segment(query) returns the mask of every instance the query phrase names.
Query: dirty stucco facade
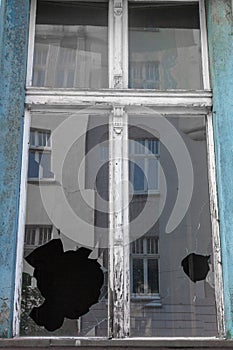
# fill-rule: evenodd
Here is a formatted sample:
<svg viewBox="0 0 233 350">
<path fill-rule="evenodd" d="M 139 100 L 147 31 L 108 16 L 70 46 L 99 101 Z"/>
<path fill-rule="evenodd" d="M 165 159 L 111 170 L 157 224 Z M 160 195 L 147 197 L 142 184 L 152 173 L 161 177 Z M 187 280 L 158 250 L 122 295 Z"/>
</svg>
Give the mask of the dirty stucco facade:
<svg viewBox="0 0 233 350">
<path fill-rule="evenodd" d="M 27 47 L 30 0 L 1 0 L 0 5 L 0 69 L 1 73 L 0 96 L 0 131 L 1 135 L 0 152 L 0 205 L 1 211 L 0 224 L 0 336 L 6 340 L 0 340 L 0 347 L 32 347 L 36 343 L 7 341 L 5 338 L 13 338 L 13 326 L 14 290 L 19 202 L 20 177 L 25 90 Z M 228 339 L 233 338 L 233 264 L 233 214 L 233 181 L 232 177 L 233 165 L 233 140 L 231 130 L 233 130 L 233 82 L 232 78 L 233 66 L 233 2 L 229 0 L 206 0 L 208 37 L 211 83 L 213 94 L 213 114 L 215 145 L 220 228 L 223 268 L 223 279 L 226 333 Z M 175 343 L 150 341 L 146 343 L 137 343 L 137 348 L 156 348 L 181 347 L 185 348 L 196 347 L 222 348 L 233 347 L 231 341 L 222 341 L 210 342 L 179 342 Z M 56 346 L 62 348 L 63 343 L 47 341 L 37 345 L 43 347 Z M 110 346 L 121 348 L 120 342 L 108 344 L 103 342 L 98 345 L 104 349 Z M 82 345 L 86 348 L 97 346 L 92 340 L 92 344 L 75 344 L 71 342 L 69 346 Z M 136 347 L 136 344 L 131 342 L 121 346 Z"/>
</svg>

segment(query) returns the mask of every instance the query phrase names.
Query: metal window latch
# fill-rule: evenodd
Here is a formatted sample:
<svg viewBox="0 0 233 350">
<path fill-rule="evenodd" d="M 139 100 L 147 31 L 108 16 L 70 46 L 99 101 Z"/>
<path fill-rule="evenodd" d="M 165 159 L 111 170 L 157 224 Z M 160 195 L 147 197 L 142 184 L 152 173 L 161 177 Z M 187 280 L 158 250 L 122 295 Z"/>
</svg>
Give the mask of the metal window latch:
<svg viewBox="0 0 233 350">
<path fill-rule="evenodd" d="M 114 130 L 116 134 L 121 134 L 121 133 L 123 129 L 123 118 L 124 110 L 123 106 L 114 106 L 113 109 L 113 124 Z"/>
</svg>

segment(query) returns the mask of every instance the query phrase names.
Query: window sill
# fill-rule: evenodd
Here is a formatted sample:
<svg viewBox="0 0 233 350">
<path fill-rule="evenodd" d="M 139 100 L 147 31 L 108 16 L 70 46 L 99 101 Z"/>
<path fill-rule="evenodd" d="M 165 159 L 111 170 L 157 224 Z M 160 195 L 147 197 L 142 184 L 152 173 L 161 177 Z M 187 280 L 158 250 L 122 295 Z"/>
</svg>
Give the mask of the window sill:
<svg viewBox="0 0 233 350">
<path fill-rule="evenodd" d="M 149 191 L 140 191 L 130 192 L 130 195 L 139 196 L 158 196 L 160 195 L 160 191 L 154 190 L 155 191 L 151 190 Z"/>
<path fill-rule="evenodd" d="M 36 178 L 28 178 L 27 182 L 30 183 L 38 183 L 36 184 L 41 183 L 45 184 L 48 183 L 54 183 L 56 182 L 55 178 L 46 178 L 42 179 Z"/>
<path fill-rule="evenodd" d="M 152 307 L 161 308 L 162 306 L 161 300 L 159 295 L 139 295 L 133 294 L 135 295 L 131 295 L 131 301 L 134 302 L 144 302 L 147 303 L 143 306 L 148 307 Z"/>
<path fill-rule="evenodd" d="M 73 348 L 78 349 L 85 349 L 96 348 L 106 350 L 106 348 L 119 349 L 135 349 L 139 350 L 150 349 L 175 349 L 179 348 L 188 349 L 219 349 L 223 350 L 233 348 L 233 340 L 227 340 L 214 337 L 191 337 L 183 338 L 185 337 L 173 338 L 130 338 L 120 339 L 92 338 L 72 338 L 56 337 L 45 338 L 33 337 L 29 338 L 18 337 L 20 338 L 8 339 L 0 339 L 0 348 L 16 349 L 23 348 L 39 348 L 46 349 L 50 348 L 69 349 Z"/>
</svg>

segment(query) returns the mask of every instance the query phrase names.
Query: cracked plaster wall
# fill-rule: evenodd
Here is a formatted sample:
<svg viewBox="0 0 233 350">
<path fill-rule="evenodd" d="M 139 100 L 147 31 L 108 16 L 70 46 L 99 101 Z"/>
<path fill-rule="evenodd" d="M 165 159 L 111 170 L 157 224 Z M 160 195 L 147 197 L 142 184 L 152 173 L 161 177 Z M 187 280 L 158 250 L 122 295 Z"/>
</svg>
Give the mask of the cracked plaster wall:
<svg viewBox="0 0 233 350">
<path fill-rule="evenodd" d="M 11 329 L 14 291 L 14 278 L 16 247 L 17 223 L 19 195 L 19 188 L 21 161 L 22 135 L 25 89 L 26 59 L 28 26 L 29 0 L 2 0 L 0 4 L 0 70 L 1 74 L 0 95 L 0 185 L 0 287 L 0 337 L 9 337 L 13 334 Z"/>
</svg>

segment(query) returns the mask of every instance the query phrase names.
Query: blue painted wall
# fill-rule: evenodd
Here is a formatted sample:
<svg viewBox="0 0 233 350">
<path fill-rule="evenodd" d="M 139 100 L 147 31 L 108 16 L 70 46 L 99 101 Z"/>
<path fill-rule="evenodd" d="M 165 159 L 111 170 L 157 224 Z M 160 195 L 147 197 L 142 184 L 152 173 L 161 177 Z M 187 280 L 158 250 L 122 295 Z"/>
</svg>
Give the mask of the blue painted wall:
<svg viewBox="0 0 233 350">
<path fill-rule="evenodd" d="M 14 276 L 16 249 L 17 221 L 18 211 L 21 159 L 22 135 L 25 89 L 26 59 L 29 9 L 29 0 L 1 0 L 0 15 L 0 130 L 1 134 L 0 141 L 0 242 L 0 337 L 8 337 L 12 336 L 12 322 L 14 286 L 15 274 Z"/>
<path fill-rule="evenodd" d="M 231 0 L 208 0 L 207 8 L 208 16 L 208 35 L 210 60 L 211 80 L 213 92 L 213 110 L 216 158 L 218 191 L 220 222 L 220 230 L 222 250 L 224 288 L 225 310 L 227 337 L 233 338 L 233 242 L 233 21 L 231 4 Z"/>
</svg>

